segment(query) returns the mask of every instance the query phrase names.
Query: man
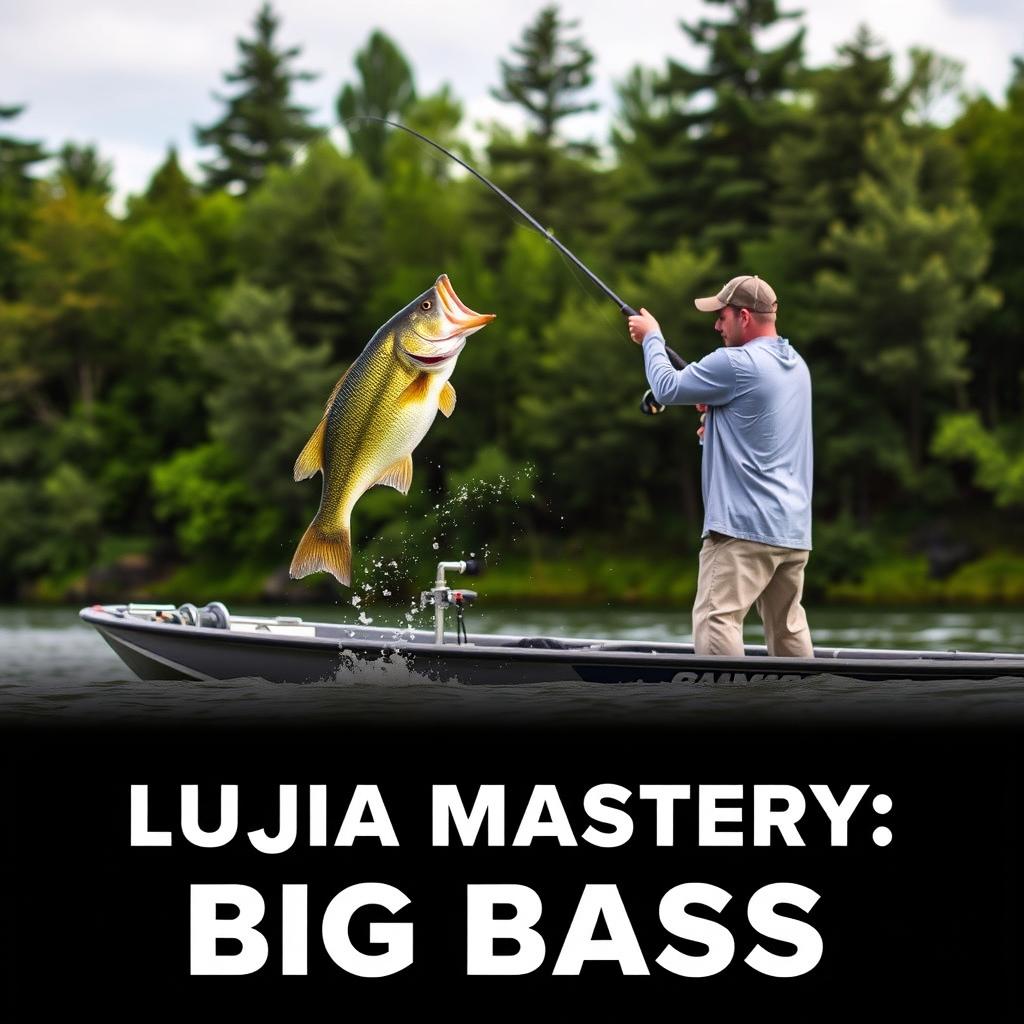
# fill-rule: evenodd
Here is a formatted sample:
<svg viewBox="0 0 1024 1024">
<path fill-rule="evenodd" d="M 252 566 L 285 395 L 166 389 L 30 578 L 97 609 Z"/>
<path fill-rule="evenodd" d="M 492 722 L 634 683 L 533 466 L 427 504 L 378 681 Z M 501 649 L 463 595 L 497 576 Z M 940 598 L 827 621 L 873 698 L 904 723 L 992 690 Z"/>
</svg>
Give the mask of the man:
<svg viewBox="0 0 1024 1024">
<path fill-rule="evenodd" d="M 730 279 L 716 296 L 694 300 L 698 310 L 716 313 L 715 327 L 725 346 L 677 371 L 668 360 L 659 324 L 646 309 L 628 319 L 630 336 L 643 347 L 646 374 L 655 400 L 663 405 L 689 403 L 707 407 L 703 427 L 702 484 L 705 514 L 693 623 L 695 651 L 699 654 L 743 656 L 742 624 L 754 603 L 764 623 L 769 655 L 811 657 L 814 649 L 801 601 L 805 568 L 811 546 L 812 445 L 810 376 L 805 362 L 776 329 L 777 298 L 771 286 L 754 275 Z"/>
</svg>

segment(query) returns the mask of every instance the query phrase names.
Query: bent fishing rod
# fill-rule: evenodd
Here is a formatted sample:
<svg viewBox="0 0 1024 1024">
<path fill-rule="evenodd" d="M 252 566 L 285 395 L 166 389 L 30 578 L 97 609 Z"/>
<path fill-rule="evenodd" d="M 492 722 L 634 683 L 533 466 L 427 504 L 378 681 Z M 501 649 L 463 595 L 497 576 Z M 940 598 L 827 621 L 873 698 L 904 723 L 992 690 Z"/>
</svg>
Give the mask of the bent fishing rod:
<svg viewBox="0 0 1024 1024">
<path fill-rule="evenodd" d="M 637 315 L 637 311 L 627 304 L 574 254 L 531 215 L 494 183 L 458 156 L 425 135 L 403 124 L 370 115 L 357 115 L 344 121 L 366 121 L 380 123 L 404 131 L 431 146 L 460 165 L 509 205 L 577 267 L 601 292 L 615 303 L 622 314 L 627 317 Z M 641 399 L 641 411 L 648 415 L 654 415 L 663 411 L 665 407 L 654 400 L 652 393 L 649 389 Z M 672 366 L 678 370 L 687 366 L 686 361 L 666 345 L 666 352 Z"/>
</svg>

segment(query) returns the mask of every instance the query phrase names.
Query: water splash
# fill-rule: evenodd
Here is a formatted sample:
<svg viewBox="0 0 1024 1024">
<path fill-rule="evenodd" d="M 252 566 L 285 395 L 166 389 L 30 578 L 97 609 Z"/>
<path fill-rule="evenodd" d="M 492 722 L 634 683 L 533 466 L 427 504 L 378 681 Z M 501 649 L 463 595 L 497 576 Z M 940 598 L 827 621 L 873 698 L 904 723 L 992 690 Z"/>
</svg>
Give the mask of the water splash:
<svg viewBox="0 0 1024 1024">
<path fill-rule="evenodd" d="M 406 529 L 398 543 L 400 551 L 370 556 L 361 567 L 362 580 L 356 585 L 360 593 L 351 597 L 353 607 L 366 609 L 380 601 L 387 603 L 397 593 L 422 586 L 426 581 L 425 571 L 432 575 L 433 563 L 426 571 L 423 563 L 431 551 L 450 558 L 491 558 L 493 553 L 488 539 L 474 545 L 468 553 L 450 540 L 454 536 L 480 531 L 479 522 L 499 501 L 517 508 L 521 497 L 536 501 L 536 494 L 527 487 L 535 475 L 535 468 L 529 464 L 514 473 L 503 473 L 492 479 L 483 478 L 461 483 L 444 499 L 435 502 L 426 516 L 407 515 Z M 414 599 L 408 611 L 403 614 L 407 623 L 413 623 L 422 611 Z"/>
</svg>

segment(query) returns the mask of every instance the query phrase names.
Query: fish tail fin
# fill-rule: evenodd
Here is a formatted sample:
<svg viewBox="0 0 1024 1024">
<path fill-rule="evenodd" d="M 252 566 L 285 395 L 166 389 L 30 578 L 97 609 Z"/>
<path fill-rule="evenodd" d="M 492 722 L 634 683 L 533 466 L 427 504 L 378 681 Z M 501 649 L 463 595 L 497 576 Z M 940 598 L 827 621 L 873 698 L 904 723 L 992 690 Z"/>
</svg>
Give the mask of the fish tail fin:
<svg viewBox="0 0 1024 1024">
<path fill-rule="evenodd" d="M 326 531 L 315 517 L 300 541 L 293 557 L 289 572 L 291 578 L 297 579 L 319 571 L 330 572 L 342 585 L 349 586 L 351 578 L 351 535 L 348 523 L 335 530 Z"/>
</svg>

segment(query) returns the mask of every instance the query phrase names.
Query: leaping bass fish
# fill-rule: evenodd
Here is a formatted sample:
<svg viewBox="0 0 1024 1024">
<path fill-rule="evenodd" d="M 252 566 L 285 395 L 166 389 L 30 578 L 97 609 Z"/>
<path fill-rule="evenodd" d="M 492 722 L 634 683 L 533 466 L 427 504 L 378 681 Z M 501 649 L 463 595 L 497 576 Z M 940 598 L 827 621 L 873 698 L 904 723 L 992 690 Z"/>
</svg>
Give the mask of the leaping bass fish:
<svg viewBox="0 0 1024 1024">
<path fill-rule="evenodd" d="M 494 314 L 475 313 L 459 299 L 444 273 L 435 284 L 381 326 L 335 386 L 327 402 L 324 415 L 294 464 L 294 480 L 300 481 L 322 472 L 321 506 L 298 545 L 290 567 L 290 576 L 297 579 L 318 571 L 331 572 L 340 583 L 350 586 L 352 557 L 350 523 L 352 509 L 364 492 L 374 485 L 390 486 L 405 494 L 409 491 L 413 471 L 411 454 L 432 425 L 438 410 L 450 417 L 457 399 L 449 379 L 468 337 L 496 318 Z"/>
</svg>

